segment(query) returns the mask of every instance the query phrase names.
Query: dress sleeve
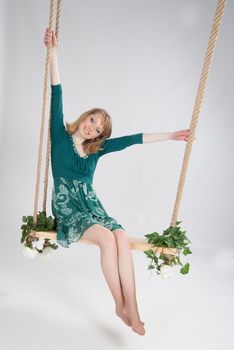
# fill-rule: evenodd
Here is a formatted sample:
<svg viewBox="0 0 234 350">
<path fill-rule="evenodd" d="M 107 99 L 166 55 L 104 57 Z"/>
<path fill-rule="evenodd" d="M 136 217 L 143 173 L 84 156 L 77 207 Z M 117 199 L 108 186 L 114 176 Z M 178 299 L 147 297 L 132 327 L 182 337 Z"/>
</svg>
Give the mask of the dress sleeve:
<svg viewBox="0 0 234 350">
<path fill-rule="evenodd" d="M 51 130 L 51 142 L 58 142 L 62 140 L 67 134 L 65 127 L 63 123 L 63 111 L 62 92 L 62 88 L 61 83 L 56 85 L 51 85 Z"/>
<path fill-rule="evenodd" d="M 103 148 L 103 150 L 98 151 L 98 157 L 100 157 L 108 153 L 113 152 L 120 151 L 126 148 L 135 144 L 142 144 L 143 142 L 143 133 L 139 133 L 135 134 L 127 135 L 123 136 L 114 138 L 106 139 L 102 145 L 101 148 Z"/>
</svg>

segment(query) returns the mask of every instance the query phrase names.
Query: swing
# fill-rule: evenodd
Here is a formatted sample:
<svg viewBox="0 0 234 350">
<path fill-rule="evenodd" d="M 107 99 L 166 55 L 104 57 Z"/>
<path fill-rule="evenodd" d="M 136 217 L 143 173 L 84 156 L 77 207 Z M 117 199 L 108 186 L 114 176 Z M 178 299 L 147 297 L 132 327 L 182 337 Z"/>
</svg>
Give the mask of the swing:
<svg viewBox="0 0 234 350">
<path fill-rule="evenodd" d="M 171 222 L 171 227 L 175 227 L 177 224 L 177 218 L 186 176 L 187 170 L 193 142 L 202 104 L 212 60 L 214 53 L 222 18 L 224 13 L 224 9 L 226 4 L 226 0 L 218 0 L 208 44 L 202 70 L 199 84 L 192 115 L 190 126 L 190 131 L 185 150 L 174 207 Z M 33 222 L 36 226 L 37 221 L 38 203 L 40 184 L 42 157 L 43 138 L 45 126 L 46 102 L 48 83 L 48 75 L 52 44 L 50 43 L 47 48 L 44 79 L 43 101 L 39 147 L 37 169 L 36 188 L 35 192 L 34 209 Z M 169 247 L 156 246 L 141 238 L 129 237 L 129 241 L 131 249 L 145 251 L 150 249 L 154 252 L 166 254 L 172 256 L 178 254 L 178 249 Z M 50 149 L 51 145 L 50 134 L 50 117 L 49 119 L 49 125 L 47 133 L 47 144 L 45 170 L 43 200 L 43 212 L 46 213 L 47 192 L 48 184 L 48 174 L 50 158 Z M 56 240 L 56 231 L 42 231 L 33 229 L 27 236 Z M 55 32 L 58 42 L 59 26 L 61 0 L 57 0 L 56 23 L 56 28 Z M 54 8 L 54 0 L 50 0 L 49 30 L 52 30 L 52 23 Z M 76 243 L 95 244 L 95 243 L 85 240 L 81 237 Z"/>
</svg>

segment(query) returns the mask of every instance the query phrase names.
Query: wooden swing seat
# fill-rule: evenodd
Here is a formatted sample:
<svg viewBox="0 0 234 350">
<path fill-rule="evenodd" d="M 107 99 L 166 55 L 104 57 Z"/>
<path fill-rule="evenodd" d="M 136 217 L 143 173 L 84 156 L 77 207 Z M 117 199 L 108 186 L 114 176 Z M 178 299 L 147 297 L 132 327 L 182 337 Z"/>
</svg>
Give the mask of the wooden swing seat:
<svg viewBox="0 0 234 350">
<path fill-rule="evenodd" d="M 163 252 L 164 254 L 168 254 L 175 255 L 178 253 L 178 249 L 174 248 L 162 247 L 153 246 L 153 244 L 146 243 L 144 239 L 133 237 L 129 237 L 129 241 L 131 249 L 143 251 L 151 249 L 155 252 L 159 253 Z M 54 240 L 56 240 L 56 235 L 58 234 L 54 231 L 46 231 L 48 232 L 42 231 L 35 231 L 29 235 L 40 238 L 46 238 Z M 93 242 L 88 240 L 81 237 L 77 242 L 78 243 L 90 244 L 97 245 Z"/>
</svg>

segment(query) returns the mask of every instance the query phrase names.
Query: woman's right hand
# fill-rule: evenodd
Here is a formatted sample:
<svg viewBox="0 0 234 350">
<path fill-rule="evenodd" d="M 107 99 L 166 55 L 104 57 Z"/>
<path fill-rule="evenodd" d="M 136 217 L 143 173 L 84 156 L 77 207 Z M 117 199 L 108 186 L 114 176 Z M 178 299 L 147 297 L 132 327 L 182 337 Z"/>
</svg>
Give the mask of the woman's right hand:
<svg viewBox="0 0 234 350">
<path fill-rule="evenodd" d="M 45 32 L 44 39 L 44 43 L 47 48 L 50 43 L 51 43 L 51 49 L 50 68 L 50 75 L 51 85 L 55 85 L 60 84 L 60 78 L 58 65 L 57 52 L 57 40 L 54 32 L 48 28 L 47 27 Z"/>
<path fill-rule="evenodd" d="M 49 30 L 49 28 L 46 28 L 45 34 L 44 37 L 44 43 L 47 48 L 48 46 L 52 39 L 52 48 L 57 47 L 57 39 L 54 32 L 55 31 Z"/>
</svg>

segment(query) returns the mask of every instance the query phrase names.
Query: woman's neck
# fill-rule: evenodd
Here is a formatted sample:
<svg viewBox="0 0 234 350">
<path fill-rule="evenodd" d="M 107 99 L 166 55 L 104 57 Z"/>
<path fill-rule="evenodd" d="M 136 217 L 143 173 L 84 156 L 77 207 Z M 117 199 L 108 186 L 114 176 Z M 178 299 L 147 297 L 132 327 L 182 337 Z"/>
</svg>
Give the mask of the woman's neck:
<svg viewBox="0 0 234 350">
<path fill-rule="evenodd" d="M 80 136 L 79 131 L 77 131 L 72 134 L 74 135 L 72 135 L 77 144 L 81 145 L 85 139 L 84 138 Z"/>
</svg>

